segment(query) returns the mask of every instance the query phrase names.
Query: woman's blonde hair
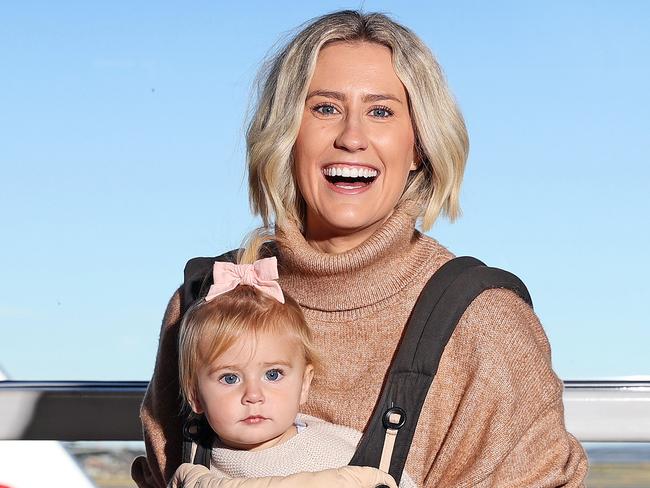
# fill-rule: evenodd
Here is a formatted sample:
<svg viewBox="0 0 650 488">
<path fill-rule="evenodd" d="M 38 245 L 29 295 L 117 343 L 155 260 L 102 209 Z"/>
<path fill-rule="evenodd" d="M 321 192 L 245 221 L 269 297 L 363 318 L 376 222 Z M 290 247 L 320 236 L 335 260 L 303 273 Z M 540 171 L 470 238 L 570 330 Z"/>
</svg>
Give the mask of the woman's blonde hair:
<svg viewBox="0 0 650 488">
<path fill-rule="evenodd" d="M 422 229 L 428 230 L 441 212 L 452 221 L 460 214 L 459 192 L 468 152 L 468 136 L 461 113 L 448 89 L 441 69 L 429 49 L 413 32 L 382 14 L 345 10 L 331 13 L 315 19 L 298 32 L 279 53 L 270 59 L 260 76 L 260 90 L 259 99 L 247 131 L 247 151 L 249 178 L 249 197 L 253 212 L 261 217 L 267 229 L 274 224 L 281 228 L 288 219 L 304 226 L 305 204 L 299 192 L 293 173 L 292 151 L 299 130 L 308 89 L 319 52 L 325 45 L 335 42 L 368 42 L 380 44 L 391 49 L 393 66 L 397 75 L 405 87 L 409 97 L 410 113 L 414 127 L 419 168 L 411 173 L 401 200 L 414 200 L 419 206 Z"/>
<path fill-rule="evenodd" d="M 181 391 L 186 406 L 197 398 L 198 390 L 198 372 L 200 368 L 210 364 L 241 338 L 254 340 L 263 333 L 280 334 L 301 349 L 307 364 L 311 364 L 317 372 L 320 366 L 320 360 L 314 346 L 312 336 L 299 305 L 289 296 L 285 294 L 284 304 L 252 287 L 244 285 L 240 285 L 232 290 L 209 301 L 199 301 L 186 312 L 181 323 L 179 335 L 179 376 Z"/>
</svg>

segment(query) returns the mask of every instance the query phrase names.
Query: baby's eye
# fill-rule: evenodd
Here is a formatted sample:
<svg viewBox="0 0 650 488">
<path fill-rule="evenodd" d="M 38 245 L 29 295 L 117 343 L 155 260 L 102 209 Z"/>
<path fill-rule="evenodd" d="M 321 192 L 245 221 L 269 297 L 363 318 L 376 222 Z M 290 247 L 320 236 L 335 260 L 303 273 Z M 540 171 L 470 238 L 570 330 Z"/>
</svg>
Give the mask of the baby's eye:
<svg viewBox="0 0 650 488">
<path fill-rule="evenodd" d="M 283 377 L 284 376 L 282 371 L 278 369 L 270 369 L 272 370 L 268 370 L 265 374 L 265 378 L 270 381 L 277 381 Z"/>
<path fill-rule="evenodd" d="M 374 117 L 381 118 L 385 118 L 389 117 L 393 115 L 393 111 L 392 111 L 387 107 L 376 107 L 370 110 L 370 115 Z"/>
<path fill-rule="evenodd" d="M 314 111 L 321 115 L 327 115 L 325 116 L 337 114 L 339 113 L 337 109 L 333 105 L 329 104 L 320 104 L 313 108 Z"/>
<path fill-rule="evenodd" d="M 240 380 L 238 376 L 234 374 L 228 373 L 230 374 L 225 374 L 220 377 L 219 381 L 225 384 L 232 385 L 238 383 Z"/>
</svg>

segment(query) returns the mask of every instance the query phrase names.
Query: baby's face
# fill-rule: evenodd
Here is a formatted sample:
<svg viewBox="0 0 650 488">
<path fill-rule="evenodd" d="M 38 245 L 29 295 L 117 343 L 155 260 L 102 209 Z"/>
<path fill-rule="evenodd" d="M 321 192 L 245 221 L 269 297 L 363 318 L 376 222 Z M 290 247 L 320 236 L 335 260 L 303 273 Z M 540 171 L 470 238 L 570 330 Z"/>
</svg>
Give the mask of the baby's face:
<svg viewBox="0 0 650 488">
<path fill-rule="evenodd" d="M 259 334 L 257 338 L 245 337 L 235 343 L 212 363 L 204 366 L 198 372 L 198 397 L 194 403 L 193 410 L 198 413 L 204 413 L 210 425 L 225 445 L 239 449 L 254 450 L 267 448 L 285 441 L 295 434 L 294 420 L 301 404 L 305 402 L 313 373 L 312 365 L 306 365 L 302 348 L 296 341 L 280 334 Z"/>
</svg>

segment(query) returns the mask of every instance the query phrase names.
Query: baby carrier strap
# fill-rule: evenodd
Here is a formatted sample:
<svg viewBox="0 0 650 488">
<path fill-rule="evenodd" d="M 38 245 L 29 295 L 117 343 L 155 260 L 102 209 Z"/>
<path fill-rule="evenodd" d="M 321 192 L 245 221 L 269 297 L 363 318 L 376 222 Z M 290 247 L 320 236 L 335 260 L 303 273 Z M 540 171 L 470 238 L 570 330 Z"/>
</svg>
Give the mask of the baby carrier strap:
<svg viewBox="0 0 650 488">
<path fill-rule="evenodd" d="M 181 291 L 181 310 L 183 315 L 188 310 L 193 303 L 207 294 L 209 288 L 212 283 L 212 269 L 215 261 L 226 262 L 236 262 L 238 250 L 233 250 L 215 257 L 196 257 L 189 260 L 186 264 L 184 270 L 184 282 Z"/>
<path fill-rule="evenodd" d="M 471 257 L 459 257 L 446 262 L 429 280 L 423 289 L 414 307 L 387 375 L 385 383 L 374 411 L 350 464 L 360 466 L 375 466 L 386 465 L 388 471 L 399 484 L 424 401 L 437 370 L 443 351 L 463 313 L 473 300 L 483 291 L 492 288 L 503 288 L 512 290 L 532 307 L 531 298 L 523 282 L 514 275 L 501 269 L 488 267 L 480 261 Z M 392 433 L 392 455 L 385 460 L 384 443 L 389 437 L 386 433 Z"/>
<path fill-rule="evenodd" d="M 196 257 L 189 260 L 186 264 L 184 270 L 184 282 L 181 288 L 181 308 L 182 316 L 199 299 L 206 296 L 213 281 L 212 269 L 215 261 L 228 262 L 236 262 L 238 250 L 236 249 L 215 257 Z M 197 464 L 201 464 L 209 468 L 210 464 L 211 448 L 215 434 L 202 416 L 198 418 L 191 417 L 184 419 L 183 432 L 182 461 Z"/>
<path fill-rule="evenodd" d="M 181 291 L 181 311 L 183 315 L 195 301 L 206 296 L 213 281 L 212 269 L 215 261 L 236 263 L 238 254 L 241 249 L 235 249 L 215 257 L 196 257 L 189 260 L 186 264 L 184 270 L 184 281 Z M 277 255 L 277 247 L 274 241 L 264 242 L 260 251 L 261 257 L 269 257 Z"/>
<path fill-rule="evenodd" d="M 196 257 L 189 260 L 186 264 L 184 270 L 184 282 L 181 288 L 181 309 L 182 315 L 198 300 L 206 296 L 213 281 L 213 265 L 215 261 L 236 263 L 239 249 L 235 249 L 215 257 Z M 183 432 L 182 461 L 210 467 L 211 449 L 215 434 L 203 416 L 198 418 L 192 416 L 184 421 Z M 274 241 L 264 243 L 260 252 L 261 257 L 269 257 L 277 254 L 277 248 Z"/>
</svg>

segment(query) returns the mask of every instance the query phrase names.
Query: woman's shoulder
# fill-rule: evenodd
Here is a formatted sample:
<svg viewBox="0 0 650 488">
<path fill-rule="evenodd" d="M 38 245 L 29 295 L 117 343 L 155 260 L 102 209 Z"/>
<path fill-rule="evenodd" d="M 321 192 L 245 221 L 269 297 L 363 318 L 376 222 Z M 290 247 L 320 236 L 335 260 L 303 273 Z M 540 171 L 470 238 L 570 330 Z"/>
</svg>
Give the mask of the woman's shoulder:
<svg viewBox="0 0 650 488">
<path fill-rule="evenodd" d="M 538 317 L 531 306 L 512 290 L 500 288 L 494 288 L 483 291 L 469 306 L 459 321 L 460 330 L 470 334 L 476 338 L 478 346 L 494 347 L 494 341 L 513 345 L 524 344 L 535 347 L 550 358 L 550 348 L 547 336 Z"/>
<path fill-rule="evenodd" d="M 445 351 L 449 356 L 442 361 L 457 365 L 461 364 L 467 381 L 478 383 L 491 390 L 496 398 L 501 395 L 520 397 L 525 396 L 535 397 L 545 403 L 551 403 L 562 396 L 562 383 L 552 369 L 550 347 L 548 339 L 540 322 L 530 305 L 512 291 L 504 289 L 490 289 L 481 293 L 469 306 L 459 321 L 455 331 Z"/>
<path fill-rule="evenodd" d="M 532 307 L 516 293 L 508 288 L 486 288 L 469 305 L 459 321 L 457 328 L 464 329 L 477 340 L 486 339 L 496 336 L 530 335 L 543 347 L 548 348 L 548 341 L 541 324 Z M 430 266 L 428 272 L 429 276 L 433 276 L 442 266 L 458 257 L 436 239 L 416 231 L 415 237 L 418 241 L 423 253 L 428 253 Z"/>
</svg>

